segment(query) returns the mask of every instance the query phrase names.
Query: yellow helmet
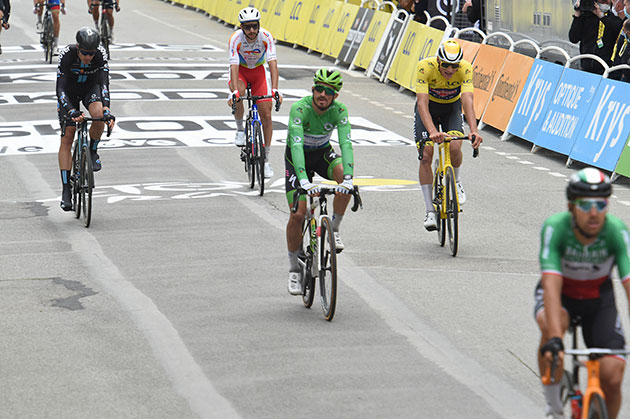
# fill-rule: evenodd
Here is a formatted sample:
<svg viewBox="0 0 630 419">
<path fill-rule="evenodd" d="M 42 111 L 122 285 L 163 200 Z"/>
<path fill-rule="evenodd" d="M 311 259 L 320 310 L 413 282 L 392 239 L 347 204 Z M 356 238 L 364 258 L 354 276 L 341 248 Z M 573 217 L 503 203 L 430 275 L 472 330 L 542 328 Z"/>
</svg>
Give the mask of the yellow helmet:
<svg viewBox="0 0 630 419">
<path fill-rule="evenodd" d="M 438 49 L 437 56 L 441 61 L 453 64 L 459 63 L 463 58 L 463 52 L 458 42 L 453 39 L 448 39 L 441 44 Z"/>
</svg>

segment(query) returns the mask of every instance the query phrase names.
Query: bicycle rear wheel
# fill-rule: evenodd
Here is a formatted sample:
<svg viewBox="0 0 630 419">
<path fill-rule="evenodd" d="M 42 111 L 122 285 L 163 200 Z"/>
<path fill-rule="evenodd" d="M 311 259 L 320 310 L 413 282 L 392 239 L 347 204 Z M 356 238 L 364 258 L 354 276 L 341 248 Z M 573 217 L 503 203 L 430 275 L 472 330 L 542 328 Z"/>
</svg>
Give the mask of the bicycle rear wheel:
<svg viewBox="0 0 630 419">
<path fill-rule="evenodd" d="M 320 234 L 319 253 L 320 259 L 319 274 L 320 290 L 323 315 L 327 321 L 331 321 L 334 315 L 336 306 L 337 286 L 337 269 L 336 252 L 332 226 L 332 222 L 328 216 L 323 216 L 319 228 Z"/>
<path fill-rule="evenodd" d="M 44 20 L 44 43 L 45 61 L 51 64 L 53 56 L 53 41 L 54 37 L 53 26 L 52 18 L 49 17 Z"/>
<path fill-rule="evenodd" d="M 86 228 L 90 226 L 92 207 L 92 194 L 94 183 L 91 153 L 89 147 L 84 147 L 82 155 L 81 172 L 81 198 L 83 210 L 83 215 L 84 223 Z"/>
<path fill-rule="evenodd" d="M 81 197 L 80 193 L 81 189 L 80 176 L 81 171 L 80 164 L 80 147 L 77 141 L 73 152 L 72 169 L 71 181 L 72 189 L 72 193 L 73 207 L 75 214 L 75 218 L 79 218 L 81 214 Z"/>
<path fill-rule="evenodd" d="M 261 124 L 257 121 L 254 126 L 255 127 L 254 136 L 256 143 L 255 142 L 256 157 L 255 157 L 257 169 L 257 178 L 259 186 L 259 194 L 261 197 L 264 193 L 265 180 L 264 176 L 265 154 L 265 150 Z"/>
<path fill-rule="evenodd" d="M 457 256 L 458 246 L 458 212 L 457 193 L 455 181 L 455 177 L 453 168 L 449 166 L 446 171 L 445 181 L 446 189 L 445 198 L 446 218 L 446 222 L 448 229 L 449 246 L 453 256 Z"/>
<path fill-rule="evenodd" d="M 110 53 L 109 49 L 110 43 L 110 35 L 109 26 L 106 15 L 103 13 L 101 16 L 101 23 L 100 27 L 101 35 L 101 42 L 107 54 L 107 59 L 110 60 Z"/>
<path fill-rule="evenodd" d="M 441 218 L 442 207 L 444 203 L 442 198 L 444 189 L 442 180 L 442 176 L 437 167 L 434 172 L 433 183 L 433 204 L 436 212 L 437 220 L 437 227 L 438 241 L 440 246 L 444 246 L 445 242 L 446 233 L 446 229 L 445 220 Z"/>
<path fill-rule="evenodd" d="M 303 231 L 302 255 L 298 256 L 303 263 L 302 268 L 302 274 L 304 290 L 304 293 L 302 297 L 305 308 L 309 308 L 313 305 L 315 290 L 315 277 L 312 275 L 313 269 L 312 269 L 315 259 L 312 255 L 316 255 L 316 241 L 315 244 L 315 248 L 312 247 L 313 243 L 310 242 L 311 238 L 311 232 L 310 225 L 306 225 L 306 219 L 305 221 Z"/>
<path fill-rule="evenodd" d="M 587 413 L 586 417 L 589 419 L 608 419 L 608 415 L 606 406 L 605 402 L 603 398 L 600 394 L 593 393 L 589 399 L 587 409 Z"/>
</svg>

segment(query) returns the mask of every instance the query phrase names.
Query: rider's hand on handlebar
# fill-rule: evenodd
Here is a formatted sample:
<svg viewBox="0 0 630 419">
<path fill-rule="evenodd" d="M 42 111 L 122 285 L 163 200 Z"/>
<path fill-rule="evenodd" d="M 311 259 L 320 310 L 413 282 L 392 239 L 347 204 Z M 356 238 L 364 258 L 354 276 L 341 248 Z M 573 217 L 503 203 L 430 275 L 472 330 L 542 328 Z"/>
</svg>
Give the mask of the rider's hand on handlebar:
<svg viewBox="0 0 630 419">
<path fill-rule="evenodd" d="M 432 141 L 437 144 L 442 143 L 444 138 L 446 137 L 446 134 L 442 132 L 437 132 L 437 131 L 431 134 L 430 132 L 429 137 L 430 141 Z"/>
<path fill-rule="evenodd" d="M 546 342 L 540 349 L 541 354 L 548 362 L 552 361 L 554 355 L 558 355 L 561 360 L 563 356 L 564 347 L 562 339 L 559 337 L 553 337 Z"/>
<path fill-rule="evenodd" d="M 474 135 L 475 137 L 473 142 L 472 143 L 472 147 L 476 149 L 478 148 L 483 141 L 482 137 L 480 136 L 478 132 L 471 132 L 470 134 L 469 132 L 469 137 L 472 141 L 472 136 Z"/>
<path fill-rule="evenodd" d="M 317 196 L 319 193 L 319 186 L 316 184 L 311 183 L 308 179 L 303 179 L 301 180 L 300 181 L 300 187 L 306 191 L 310 196 Z"/>
<path fill-rule="evenodd" d="M 74 109 L 73 109 L 68 112 L 68 116 L 72 119 L 73 122 L 82 122 L 84 117 L 83 118 L 83 114 L 81 111 Z"/>
<path fill-rule="evenodd" d="M 110 113 L 109 109 L 105 109 L 103 113 L 103 118 L 104 122 L 108 125 L 110 130 L 114 128 L 113 127 L 115 123 L 115 116 Z"/>
<path fill-rule="evenodd" d="M 234 105 L 232 104 L 240 101 L 240 94 L 238 90 L 233 90 L 228 99 L 228 106 L 232 107 Z"/>
<path fill-rule="evenodd" d="M 281 104 L 283 100 L 283 96 L 282 95 L 279 91 L 278 89 L 272 89 L 272 94 L 277 102 Z"/>
<path fill-rule="evenodd" d="M 352 192 L 353 188 L 353 183 L 352 178 L 348 174 L 348 178 L 344 178 L 343 182 L 337 185 L 335 189 L 336 193 L 349 194 Z"/>
</svg>

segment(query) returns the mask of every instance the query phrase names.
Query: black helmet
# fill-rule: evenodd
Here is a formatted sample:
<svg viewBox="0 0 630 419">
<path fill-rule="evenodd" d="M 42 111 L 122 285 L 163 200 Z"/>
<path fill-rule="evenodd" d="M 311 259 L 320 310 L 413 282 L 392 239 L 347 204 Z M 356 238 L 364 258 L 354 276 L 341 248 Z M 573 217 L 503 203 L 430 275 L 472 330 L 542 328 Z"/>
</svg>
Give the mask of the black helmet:
<svg viewBox="0 0 630 419">
<path fill-rule="evenodd" d="M 566 190 L 567 200 L 573 201 L 581 197 L 601 197 L 606 198 L 610 196 L 612 192 L 612 185 L 608 176 L 596 168 L 589 167 L 581 170 L 571 176 Z"/>
<path fill-rule="evenodd" d="M 80 49 L 89 50 L 96 50 L 100 43 L 100 37 L 98 33 L 95 28 L 88 26 L 84 26 L 77 32 L 76 37 L 77 44 Z"/>
</svg>

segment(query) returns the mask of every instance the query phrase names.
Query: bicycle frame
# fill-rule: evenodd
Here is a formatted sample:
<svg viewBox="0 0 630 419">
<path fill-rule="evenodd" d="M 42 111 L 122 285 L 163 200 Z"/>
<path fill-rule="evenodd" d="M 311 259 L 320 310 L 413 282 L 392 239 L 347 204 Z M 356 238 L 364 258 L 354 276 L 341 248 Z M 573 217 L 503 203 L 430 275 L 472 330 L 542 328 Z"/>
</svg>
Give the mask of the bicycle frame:
<svg viewBox="0 0 630 419">
<path fill-rule="evenodd" d="M 451 139 L 446 139 L 438 145 L 438 160 L 437 173 L 443 180 L 449 167 L 454 171 L 451 160 L 450 147 L 450 143 Z M 442 202 L 446 201 L 444 196 L 445 190 L 443 183 L 440 183 L 441 187 L 439 189 L 439 196 L 434 197 Z M 440 205 L 440 218 L 443 219 L 447 217 L 447 209 L 444 205 Z M 458 196 L 455 193 L 455 198 L 457 205 L 457 211 L 461 213 L 461 209 Z"/>
</svg>

